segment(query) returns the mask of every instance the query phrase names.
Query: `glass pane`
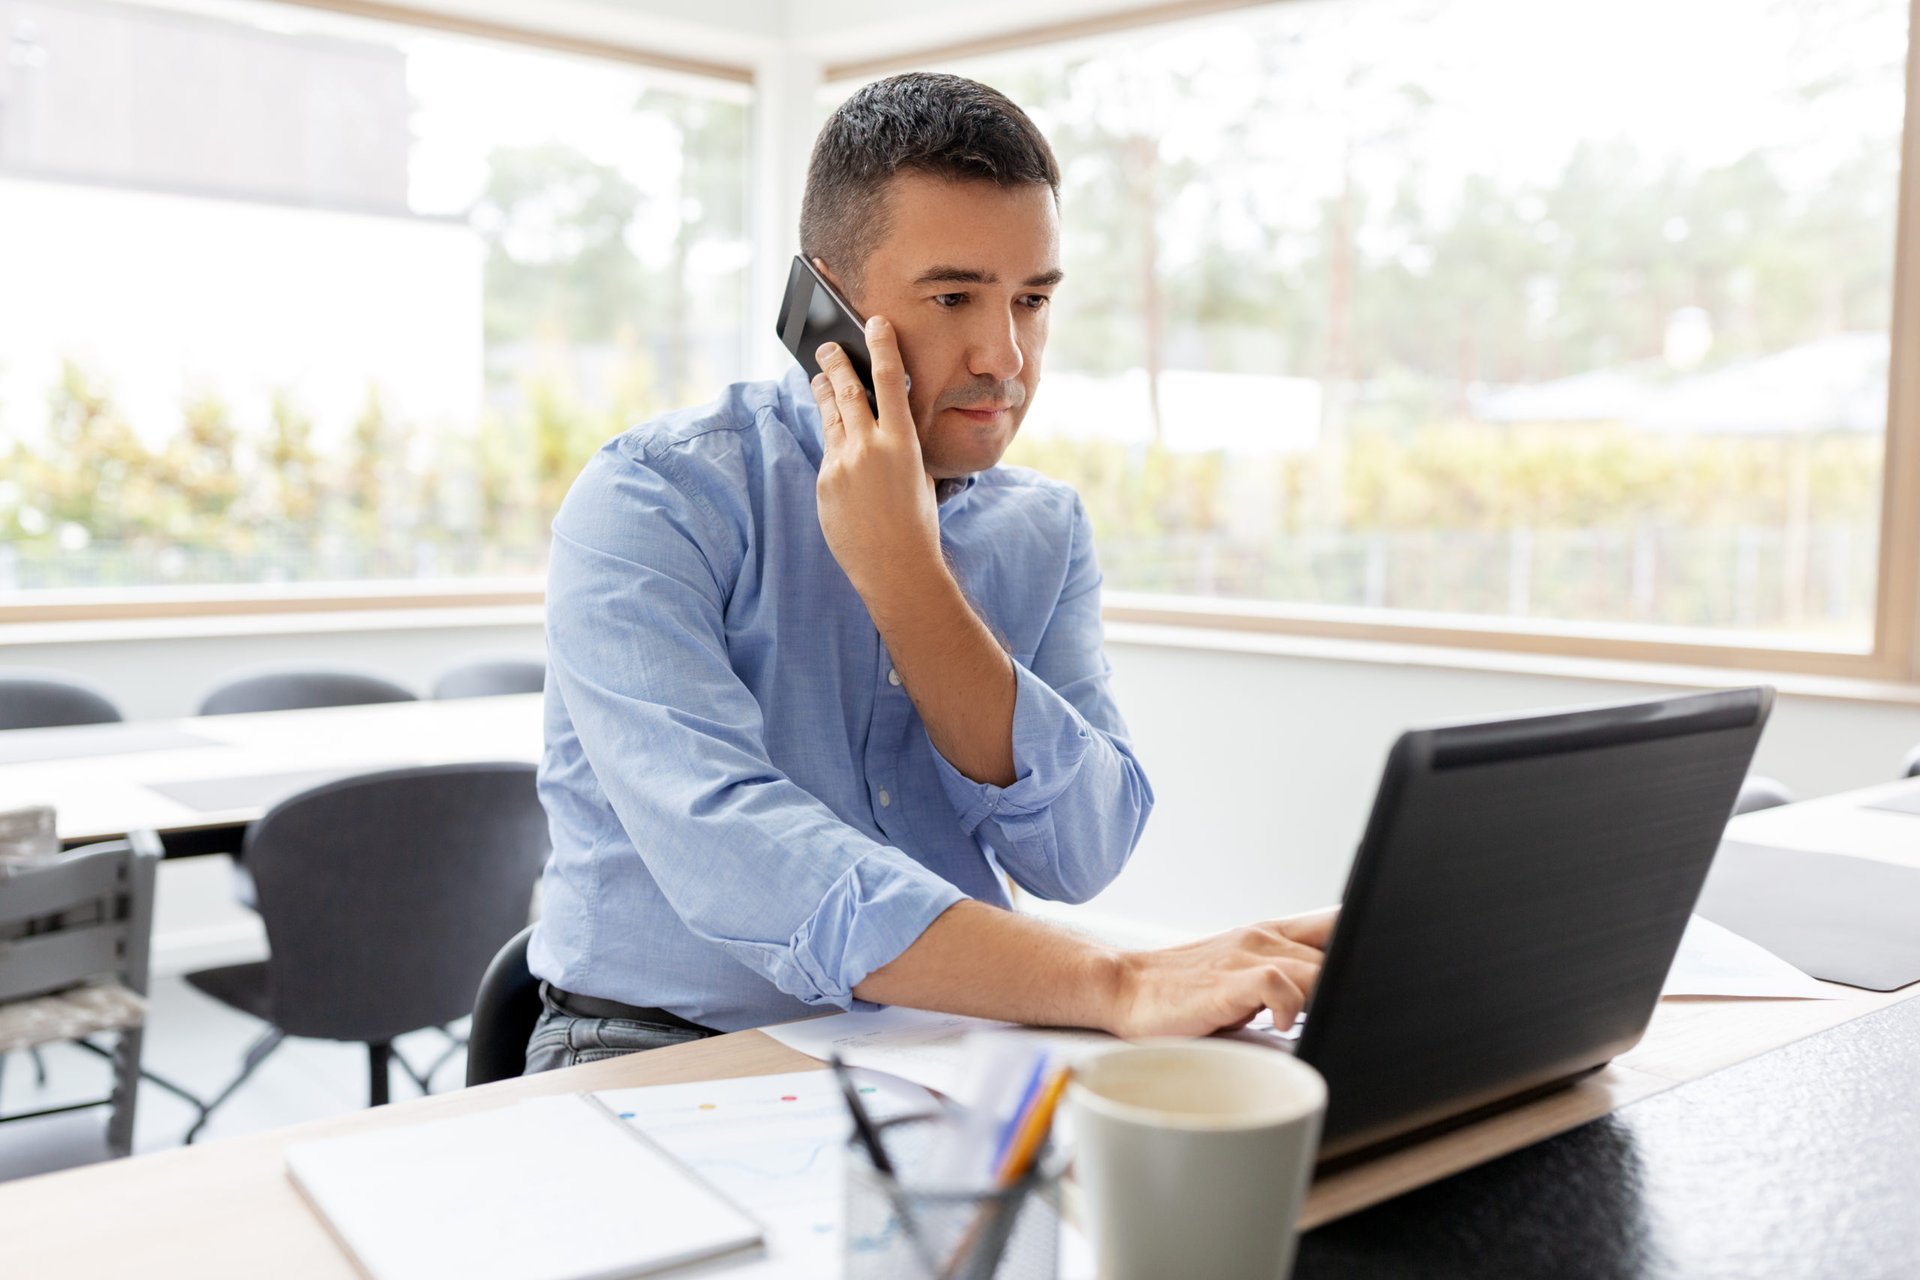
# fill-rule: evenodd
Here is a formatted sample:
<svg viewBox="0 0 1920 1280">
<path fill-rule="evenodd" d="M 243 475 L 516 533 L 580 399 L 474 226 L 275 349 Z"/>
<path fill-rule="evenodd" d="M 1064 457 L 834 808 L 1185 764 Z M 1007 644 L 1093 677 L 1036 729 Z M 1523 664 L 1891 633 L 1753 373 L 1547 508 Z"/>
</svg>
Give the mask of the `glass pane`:
<svg viewBox="0 0 1920 1280">
<path fill-rule="evenodd" d="M 1904 0 L 1722 0 L 1570 6 L 1508 0 L 1302 2 L 953 67 L 996 84 L 1029 109 L 1062 159 L 1065 284 L 1058 293 L 1045 380 L 1011 458 L 1074 482 L 1094 512 L 1109 589 L 1669 628 L 1737 628 L 1777 642 L 1866 649 L 1873 616 L 1906 31 Z"/>
<path fill-rule="evenodd" d="M 634 420 L 704 396 L 739 373 L 745 353 L 747 91 L 639 69 L 257 3 L 197 12 L 76 0 L 0 0 L 0 583 L 0 601 L 71 588 L 383 579 L 513 578 L 542 572 L 550 515 L 587 454 Z"/>
</svg>

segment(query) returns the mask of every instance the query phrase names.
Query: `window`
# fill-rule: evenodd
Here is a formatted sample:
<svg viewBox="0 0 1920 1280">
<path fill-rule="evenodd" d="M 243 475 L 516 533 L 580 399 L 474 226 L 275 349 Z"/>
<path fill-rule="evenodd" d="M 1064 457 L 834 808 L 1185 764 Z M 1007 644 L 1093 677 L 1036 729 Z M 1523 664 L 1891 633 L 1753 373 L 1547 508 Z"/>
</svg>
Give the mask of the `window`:
<svg viewBox="0 0 1920 1280">
<path fill-rule="evenodd" d="M 1379 621 L 1441 615 L 1460 628 L 1515 626 L 1865 654 L 1874 649 L 1907 35 L 1905 0 L 1720 0 L 1549 7 L 1518 0 L 1302 0 L 1200 21 L 950 64 L 1001 88 L 1031 111 L 1062 159 L 1065 271 L 1042 388 L 1011 458 L 1075 483 L 1093 513 L 1110 591 Z"/>
<path fill-rule="evenodd" d="M 739 376 L 746 350 L 748 85 L 259 3 L 178 9 L 87 0 L 0 0 L 0 605 L 73 598 L 76 592 L 332 583 L 539 582 L 551 514 L 588 453 L 628 424 Z"/>
</svg>

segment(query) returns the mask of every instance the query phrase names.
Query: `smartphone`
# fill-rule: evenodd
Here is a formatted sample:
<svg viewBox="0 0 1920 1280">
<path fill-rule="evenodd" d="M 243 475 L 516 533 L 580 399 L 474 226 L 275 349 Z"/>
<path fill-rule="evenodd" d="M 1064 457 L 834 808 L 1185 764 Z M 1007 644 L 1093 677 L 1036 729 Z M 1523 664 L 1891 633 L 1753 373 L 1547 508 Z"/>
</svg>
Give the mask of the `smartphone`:
<svg viewBox="0 0 1920 1280">
<path fill-rule="evenodd" d="M 871 367 L 871 357 L 864 338 L 863 320 L 803 256 L 796 256 L 793 261 L 775 329 L 782 343 L 795 356 L 810 380 L 821 372 L 814 354 L 819 346 L 829 340 L 838 344 L 848 357 L 868 395 L 870 409 L 878 413 Z"/>
</svg>

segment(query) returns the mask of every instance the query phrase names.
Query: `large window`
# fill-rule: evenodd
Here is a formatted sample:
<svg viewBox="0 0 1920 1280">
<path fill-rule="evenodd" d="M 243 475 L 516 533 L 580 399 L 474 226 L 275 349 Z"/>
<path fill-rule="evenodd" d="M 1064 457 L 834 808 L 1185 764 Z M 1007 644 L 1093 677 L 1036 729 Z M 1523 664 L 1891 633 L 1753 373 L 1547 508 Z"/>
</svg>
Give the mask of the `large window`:
<svg viewBox="0 0 1920 1280">
<path fill-rule="evenodd" d="M 1188 23 L 948 65 L 1001 87 L 1032 112 L 1062 159 L 1065 270 L 1042 387 L 1012 458 L 1076 483 L 1094 514 L 1110 591 L 1285 605 L 1352 616 L 1469 615 L 1463 625 L 1622 629 L 1864 653 L 1873 649 L 1907 37 L 1907 0 L 1633 0 L 1582 6 L 1503 0 L 1300 0 Z"/>
<path fill-rule="evenodd" d="M 738 377 L 744 358 L 748 86 L 253 2 L 178 9 L 87 0 L 0 0 L 0 606 L 138 588 L 445 580 L 538 583 L 552 511 L 588 453 L 625 425 Z"/>
</svg>

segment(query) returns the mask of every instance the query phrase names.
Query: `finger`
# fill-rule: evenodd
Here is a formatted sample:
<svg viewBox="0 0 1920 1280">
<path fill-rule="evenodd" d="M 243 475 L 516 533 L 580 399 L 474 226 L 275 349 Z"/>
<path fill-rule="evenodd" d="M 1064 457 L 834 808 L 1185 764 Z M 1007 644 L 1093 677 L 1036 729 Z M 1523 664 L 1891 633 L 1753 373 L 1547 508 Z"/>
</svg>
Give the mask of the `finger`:
<svg viewBox="0 0 1920 1280">
<path fill-rule="evenodd" d="M 1339 915 L 1339 907 L 1336 906 L 1285 918 L 1276 922 L 1290 938 L 1324 951 L 1329 943 Z"/>
<path fill-rule="evenodd" d="M 837 343 L 825 343 L 816 351 L 816 358 L 831 382 L 840 417 L 850 436 L 863 437 L 873 431 L 874 423 L 865 388 L 851 362 Z"/>
<path fill-rule="evenodd" d="M 826 451 L 830 453 L 838 450 L 844 442 L 845 434 L 844 424 L 840 416 L 831 381 L 823 372 L 812 379 L 810 386 L 822 419 L 823 441 Z"/>
<path fill-rule="evenodd" d="M 1291 927 L 1279 921 L 1246 926 L 1240 935 L 1240 945 L 1254 956 L 1263 959 L 1286 957 L 1320 963 L 1325 955 L 1321 949 L 1292 935 Z"/>
<path fill-rule="evenodd" d="M 1307 995 L 1313 984 L 1309 977 L 1303 985 L 1290 970 L 1290 962 L 1282 961 L 1268 967 L 1263 972 L 1260 999 L 1272 1013 L 1275 1027 L 1283 1029 L 1290 1027 L 1306 1004 Z"/>
<path fill-rule="evenodd" d="M 865 329 L 879 411 L 879 424 L 882 429 L 900 429 L 912 433 L 912 418 L 908 400 L 905 368 L 894 328 L 883 316 L 873 315 L 866 320 Z"/>
</svg>

